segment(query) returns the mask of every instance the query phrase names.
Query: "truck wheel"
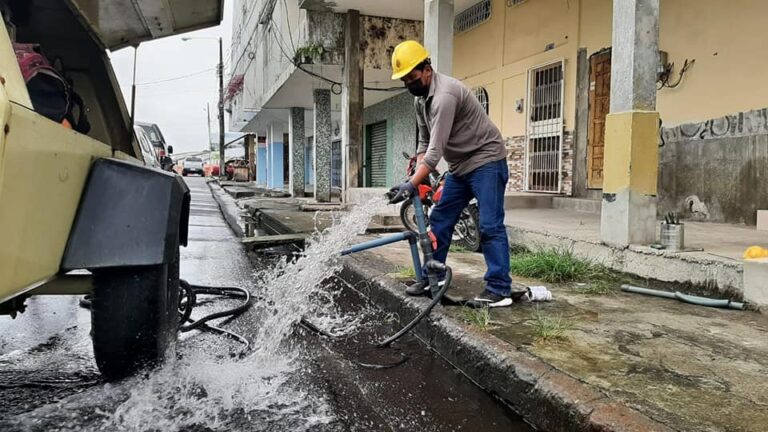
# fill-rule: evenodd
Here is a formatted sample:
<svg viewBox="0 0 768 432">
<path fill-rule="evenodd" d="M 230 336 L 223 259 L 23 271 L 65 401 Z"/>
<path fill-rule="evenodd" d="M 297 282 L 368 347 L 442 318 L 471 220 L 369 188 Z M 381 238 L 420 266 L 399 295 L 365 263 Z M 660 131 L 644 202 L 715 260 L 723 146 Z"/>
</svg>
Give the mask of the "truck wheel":
<svg viewBox="0 0 768 432">
<path fill-rule="evenodd" d="M 173 262 L 157 266 L 143 266 L 108 269 L 94 271 L 92 306 L 91 310 L 92 324 L 91 332 L 96 363 L 103 376 L 108 380 L 116 380 L 128 376 L 141 369 L 154 366 L 163 361 L 167 355 L 172 355 L 172 349 L 175 345 L 178 327 L 179 263 L 178 245 Z"/>
</svg>

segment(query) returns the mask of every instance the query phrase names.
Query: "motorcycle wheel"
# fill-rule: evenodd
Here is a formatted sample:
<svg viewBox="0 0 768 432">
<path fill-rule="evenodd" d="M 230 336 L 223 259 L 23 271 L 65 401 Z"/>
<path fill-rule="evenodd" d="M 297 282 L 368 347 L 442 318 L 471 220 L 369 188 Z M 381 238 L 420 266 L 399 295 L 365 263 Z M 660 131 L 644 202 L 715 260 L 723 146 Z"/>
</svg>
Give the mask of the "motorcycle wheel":
<svg viewBox="0 0 768 432">
<path fill-rule="evenodd" d="M 470 205 L 462 211 L 461 217 L 455 228 L 455 233 L 458 235 L 457 244 L 469 251 L 478 252 L 481 250 L 481 238 L 479 226 L 479 211 L 476 205 Z"/>
<path fill-rule="evenodd" d="M 418 233 L 418 225 L 416 221 L 415 211 L 411 200 L 407 200 L 400 206 L 400 217 L 403 224 L 406 229 L 415 233 Z M 428 206 L 424 205 L 425 216 L 425 220 L 427 227 L 429 226 L 428 211 Z"/>
</svg>

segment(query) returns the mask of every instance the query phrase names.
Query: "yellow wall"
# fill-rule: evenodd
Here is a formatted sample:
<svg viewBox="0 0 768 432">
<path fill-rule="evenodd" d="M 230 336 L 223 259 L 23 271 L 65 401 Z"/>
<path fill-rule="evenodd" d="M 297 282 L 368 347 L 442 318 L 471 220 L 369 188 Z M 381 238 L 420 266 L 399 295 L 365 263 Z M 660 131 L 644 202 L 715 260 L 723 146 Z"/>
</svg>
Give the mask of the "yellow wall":
<svg viewBox="0 0 768 432">
<path fill-rule="evenodd" d="M 453 74 L 471 87 L 484 86 L 488 92 L 491 119 L 501 128 L 504 137 L 525 135 L 526 114 L 515 112 L 515 100 L 522 99 L 527 103 L 527 73 L 530 68 L 561 60 L 565 60 L 565 117 L 566 129 L 572 130 L 574 122 L 576 59 L 577 48 L 574 42 L 578 37 L 578 0 L 531 0 L 517 6 L 508 7 L 505 0 L 492 0 L 492 11 L 490 20 L 469 31 L 455 35 Z M 556 49 L 546 50 L 547 44 L 554 44 Z"/>
<path fill-rule="evenodd" d="M 469 87 L 484 86 L 489 93 L 490 115 L 506 137 L 525 135 L 525 114 L 515 112 L 515 99 L 526 99 L 526 74 L 529 68 L 561 58 L 565 60 L 565 126 L 572 131 L 574 123 L 576 83 L 576 59 L 578 48 L 585 47 L 589 55 L 611 45 L 612 0 L 528 0 L 520 5 L 508 7 L 505 0 L 492 0 L 492 19 L 469 31 L 454 37 L 454 76 L 465 81 Z M 725 2 L 721 0 L 661 0 L 660 21 L 660 49 L 669 52 L 669 61 L 675 63 L 675 75 L 686 59 L 697 59 L 678 88 L 659 90 L 657 106 L 666 126 L 718 117 L 727 114 L 768 106 L 768 88 L 763 77 L 768 65 L 768 50 L 765 45 L 768 28 L 764 23 L 768 13 L 768 0 L 740 0 L 736 2 Z M 543 50 L 548 43 L 555 43 L 556 49 L 549 51 Z"/>
</svg>

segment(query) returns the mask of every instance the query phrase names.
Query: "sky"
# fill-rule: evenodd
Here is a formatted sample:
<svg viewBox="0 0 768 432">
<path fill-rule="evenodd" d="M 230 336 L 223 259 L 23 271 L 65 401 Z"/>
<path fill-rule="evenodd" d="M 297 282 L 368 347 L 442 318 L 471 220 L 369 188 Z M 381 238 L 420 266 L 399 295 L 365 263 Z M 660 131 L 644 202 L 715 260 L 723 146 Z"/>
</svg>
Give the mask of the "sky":
<svg viewBox="0 0 768 432">
<path fill-rule="evenodd" d="M 225 14 L 220 26 L 142 43 L 138 48 L 136 78 L 136 101 L 135 116 L 137 121 L 149 122 L 158 124 L 168 144 L 173 145 L 175 153 L 207 149 L 208 122 L 205 104 L 211 105 L 210 127 L 212 135 L 218 133 L 217 105 L 218 101 L 218 82 L 216 71 L 218 60 L 218 41 L 213 39 L 182 41 L 181 37 L 223 38 L 225 73 L 225 89 L 228 81 L 228 62 L 231 43 L 232 13 L 232 1 L 225 0 Z M 134 48 L 125 48 L 109 54 L 127 106 L 130 111 Z"/>
</svg>

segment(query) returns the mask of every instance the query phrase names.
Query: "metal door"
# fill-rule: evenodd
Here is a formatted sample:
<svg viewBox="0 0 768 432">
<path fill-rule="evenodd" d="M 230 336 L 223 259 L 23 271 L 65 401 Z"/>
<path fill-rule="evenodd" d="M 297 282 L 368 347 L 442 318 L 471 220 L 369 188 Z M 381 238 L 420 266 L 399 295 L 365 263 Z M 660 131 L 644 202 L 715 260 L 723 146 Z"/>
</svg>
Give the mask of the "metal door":
<svg viewBox="0 0 768 432">
<path fill-rule="evenodd" d="M 387 186 L 387 131 L 386 122 L 381 122 L 368 126 L 368 138 L 366 148 L 366 177 L 367 181 L 366 185 L 369 187 L 383 187 Z"/>
<path fill-rule="evenodd" d="M 556 193 L 560 193 L 561 187 L 563 124 L 563 96 L 564 88 L 563 61 L 530 69 L 528 75 L 528 120 L 527 124 L 525 186 L 525 191 Z"/>
</svg>

